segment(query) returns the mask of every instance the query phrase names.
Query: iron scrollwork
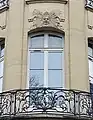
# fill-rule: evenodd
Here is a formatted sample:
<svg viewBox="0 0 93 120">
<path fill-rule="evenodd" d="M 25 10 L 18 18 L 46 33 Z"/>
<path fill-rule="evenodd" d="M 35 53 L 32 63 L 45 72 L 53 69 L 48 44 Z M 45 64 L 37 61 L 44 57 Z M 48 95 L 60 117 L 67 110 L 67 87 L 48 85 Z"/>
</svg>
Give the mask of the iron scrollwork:
<svg viewBox="0 0 93 120">
<path fill-rule="evenodd" d="M 0 117 L 5 116 L 11 116 L 28 114 L 28 113 L 30 114 L 42 112 L 47 113 L 52 113 L 52 114 L 56 112 L 56 114 L 60 114 L 69 115 L 80 117 L 92 117 L 93 115 L 93 102 L 91 96 L 93 96 L 91 93 L 79 91 L 69 90 L 62 89 L 56 88 L 43 88 L 35 87 L 37 88 L 33 88 L 24 90 L 17 90 L 6 92 L 0 94 Z"/>
</svg>

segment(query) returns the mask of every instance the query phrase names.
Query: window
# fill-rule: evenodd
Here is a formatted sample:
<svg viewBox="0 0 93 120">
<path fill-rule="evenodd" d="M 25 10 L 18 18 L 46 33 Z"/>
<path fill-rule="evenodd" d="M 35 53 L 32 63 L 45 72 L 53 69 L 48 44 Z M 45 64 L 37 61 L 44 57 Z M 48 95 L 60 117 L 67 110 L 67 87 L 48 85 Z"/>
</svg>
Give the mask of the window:
<svg viewBox="0 0 93 120">
<path fill-rule="evenodd" d="M 29 80 L 29 87 L 34 87 L 38 86 L 43 87 L 63 87 L 64 73 L 64 69 L 63 71 L 64 66 L 64 62 L 63 64 L 64 58 L 64 37 L 62 35 L 50 33 L 43 33 L 39 34 L 31 35 L 29 38 L 29 57 L 28 63 L 29 63 L 28 67 L 29 71 L 28 70 L 29 74 L 28 76 Z"/>
<path fill-rule="evenodd" d="M 1 41 L 0 42 L 0 92 L 2 92 L 2 88 L 3 80 L 3 74 L 4 62 L 4 51 L 5 45 L 3 40 Z"/>
<path fill-rule="evenodd" d="M 89 74 L 90 88 L 90 92 L 93 92 L 92 87 L 93 89 L 93 40 L 90 40 L 89 38 L 88 43 L 88 55 L 89 69 Z"/>
</svg>

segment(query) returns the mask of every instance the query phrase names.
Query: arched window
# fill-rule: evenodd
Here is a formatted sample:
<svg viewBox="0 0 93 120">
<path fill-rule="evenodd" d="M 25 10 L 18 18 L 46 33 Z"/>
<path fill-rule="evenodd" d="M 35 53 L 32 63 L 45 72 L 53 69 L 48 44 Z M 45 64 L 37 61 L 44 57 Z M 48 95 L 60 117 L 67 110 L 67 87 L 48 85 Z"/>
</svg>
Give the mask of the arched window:
<svg viewBox="0 0 93 120">
<path fill-rule="evenodd" d="M 28 49 L 29 53 L 28 58 L 28 79 L 29 87 L 37 87 L 35 86 L 42 87 L 63 87 L 64 81 L 64 39 L 63 35 L 52 33 L 44 32 L 46 33 L 34 34 L 29 36 L 29 42 Z"/>
</svg>

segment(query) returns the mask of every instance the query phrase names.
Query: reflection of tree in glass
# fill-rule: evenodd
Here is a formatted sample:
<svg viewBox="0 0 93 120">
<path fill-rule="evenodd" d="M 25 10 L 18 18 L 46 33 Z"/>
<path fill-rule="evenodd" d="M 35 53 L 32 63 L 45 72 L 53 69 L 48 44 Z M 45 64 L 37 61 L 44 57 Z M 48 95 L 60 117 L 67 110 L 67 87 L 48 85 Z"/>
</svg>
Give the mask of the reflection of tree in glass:
<svg viewBox="0 0 93 120">
<path fill-rule="evenodd" d="M 37 89 L 30 89 L 34 87 L 34 88 L 43 87 L 43 85 L 40 85 L 39 80 L 40 79 L 35 76 L 34 76 L 30 78 L 29 83 L 29 87 L 30 91 L 29 89 L 29 94 L 30 98 L 29 96 L 29 102 L 30 106 L 33 106 L 33 102 L 34 104 L 35 102 L 38 98 L 38 92 L 39 94 L 41 90 Z"/>
<path fill-rule="evenodd" d="M 42 87 L 43 85 L 44 84 L 40 85 L 39 80 L 39 78 L 35 76 L 32 76 L 29 81 L 29 88 L 31 89 L 33 87 Z"/>
</svg>

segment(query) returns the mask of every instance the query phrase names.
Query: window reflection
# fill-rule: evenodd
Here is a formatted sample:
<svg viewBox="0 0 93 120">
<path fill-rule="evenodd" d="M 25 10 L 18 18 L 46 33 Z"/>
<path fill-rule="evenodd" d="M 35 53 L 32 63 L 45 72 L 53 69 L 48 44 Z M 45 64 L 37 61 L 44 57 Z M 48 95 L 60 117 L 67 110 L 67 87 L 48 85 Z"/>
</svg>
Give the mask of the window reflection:
<svg viewBox="0 0 93 120">
<path fill-rule="evenodd" d="M 62 48 L 64 44 L 62 38 L 62 37 L 54 35 L 49 35 L 48 44 L 49 48 Z"/>
<path fill-rule="evenodd" d="M 30 76 L 29 80 L 30 78 L 29 83 L 29 87 L 40 87 L 44 86 L 44 70 L 30 70 Z"/>
<path fill-rule="evenodd" d="M 49 52 L 48 57 L 48 61 L 49 59 L 48 64 L 48 69 L 62 69 L 62 52 L 56 52 L 58 53 L 54 52 Z"/>
<path fill-rule="evenodd" d="M 43 48 L 44 46 L 44 35 L 39 35 L 31 37 L 29 48 Z"/>
<path fill-rule="evenodd" d="M 42 52 L 37 52 L 33 51 L 35 52 L 30 52 L 30 59 L 31 63 L 30 61 L 31 65 L 30 63 L 30 69 L 44 69 L 44 53 Z"/>
<path fill-rule="evenodd" d="M 36 35 L 35 37 L 35 35 L 31 37 L 30 38 L 29 52 L 30 58 L 29 69 L 30 73 L 29 73 L 30 78 L 29 83 L 30 87 L 32 86 L 36 87 L 34 86 L 38 86 L 55 87 L 62 87 L 63 85 L 63 55 L 64 57 L 63 53 L 63 49 L 64 45 L 63 36 L 57 35 L 54 34 L 54 35 L 46 33 L 44 34 L 41 33 L 40 35 Z"/>
<path fill-rule="evenodd" d="M 62 80 L 62 70 L 48 70 L 48 86 L 51 87 L 62 87 L 63 83 L 62 85 L 63 78 Z"/>
</svg>

